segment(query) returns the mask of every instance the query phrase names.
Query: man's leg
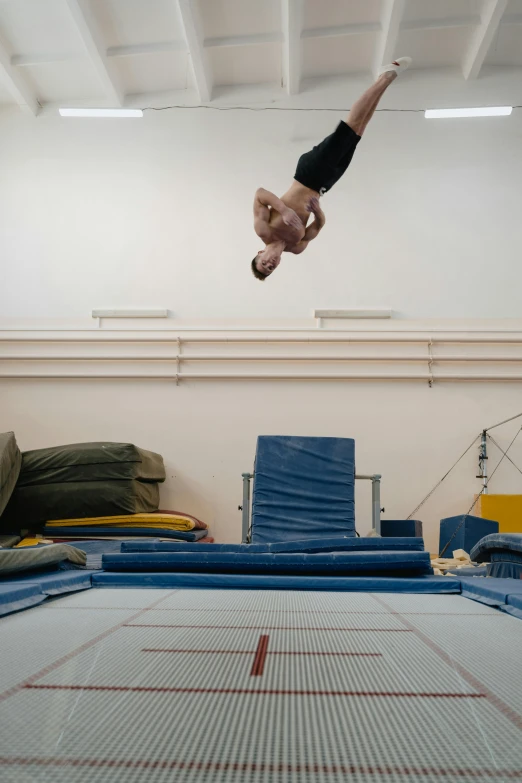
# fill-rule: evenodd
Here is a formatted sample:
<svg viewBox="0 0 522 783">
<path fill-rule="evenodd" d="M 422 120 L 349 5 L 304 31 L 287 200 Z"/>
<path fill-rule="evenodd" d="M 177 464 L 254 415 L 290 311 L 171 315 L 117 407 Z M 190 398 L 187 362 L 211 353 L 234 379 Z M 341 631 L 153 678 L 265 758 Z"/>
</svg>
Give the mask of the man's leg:
<svg viewBox="0 0 522 783">
<path fill-rule="evenodd" d="M 345 121 L 354 132 L 361 136 L 374 113 L 379 103 L 382 96 L 390 85 L 397 77 L 400 69 L 405 70 L 411 62 L 410 58 L 401 58 L 390 66 L 388 66 L 391 70 L 387 70 L 379 76 L 377 80 L 353 105 Z"/>
</svg>

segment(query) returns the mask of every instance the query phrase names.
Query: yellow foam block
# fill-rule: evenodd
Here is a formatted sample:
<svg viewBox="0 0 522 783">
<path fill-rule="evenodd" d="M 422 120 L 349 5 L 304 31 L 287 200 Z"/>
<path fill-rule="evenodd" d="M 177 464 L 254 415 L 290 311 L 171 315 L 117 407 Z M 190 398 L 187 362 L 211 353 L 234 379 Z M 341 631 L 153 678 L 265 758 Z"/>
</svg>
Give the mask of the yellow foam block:
<svg viewBox="0 0 522 783">
<path fill-rule="evenodd" d="M 480 496 L 477 505 L 477 515 L 484 518 L 493 520 L 499 522 L 499 532 L 506 533 L 522 533 L 522 495 L 500 494 L 484 494 Z"/>
</svg>

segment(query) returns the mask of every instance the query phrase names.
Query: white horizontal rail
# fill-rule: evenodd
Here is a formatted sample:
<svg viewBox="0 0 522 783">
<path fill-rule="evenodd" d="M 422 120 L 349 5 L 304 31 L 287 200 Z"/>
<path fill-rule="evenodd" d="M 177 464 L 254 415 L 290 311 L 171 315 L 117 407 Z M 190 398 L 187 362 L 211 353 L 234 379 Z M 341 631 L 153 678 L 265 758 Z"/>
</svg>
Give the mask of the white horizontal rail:
<svg viewBox="0 0 522 783">
<path fill-rule="evenodd" d="M 466 333 L 462 331 L 437 337 L 435 332 L 423 334 L 415 333 L 389 333 L 370 334 L 366 329 L 364 334 L 357 334 L 350 329 L 350 336 L 337 336 L 340 330 L 332 330 L 329 336 L 323 336 L 325 329 L 319 336 L 307 329 L 308 336 L 268 336 L 255 329 L 259 336 L 251 337 L 210 336 L 204 337 L 167 337 L 159 336 L 157 332 L 155 337 L 133 336 L 103 336 L 118 330 L 103 330 L 103 332 L 91 329 L 90 336 L 66 334 L 60 337 L 7 335 L 0 331 L 0 343 L 64 343 L 98 343 L 171 344 L 175 345 L 187 343 L 196 344 L 349 344 L 387 343 L 406 344 L 436 344 L 440 343 L 455 344 L 522 344 L 522 332 L 518 330 L 513 332 L 489 333 L 485 334 L 478 332 Z M 275 329 L 280 335 L 285 331 Z M 300 330 L 291 329 L 292 333 Z M 133 330 L 122 330 L 128 333 Z M 201 330 L 208 333 L 212 330 Z"/>
<path fill-rule="evenodd" d="M 388 362 L 439 363 L 445 362 L 460 363 L 494 362 L 499 363 L 522 362 L 522 356 L 466 355 L 439 355 L 435 354 L 411 355 L 353 355 L 349 356 L 315 355 L 236 355 L 232 354 L 200 355 L 179 354 L 159 356 L 127 355 L 25 355 L 21 354 L 13 355 L 0 355 L 0 361 L 73 362 L 92 361 L 106 362 L 111 361 L 120 362 L 247 362 L 367 362 L 384 363 Z"/>
<path fill-rule="evenodd" d="M 289 374 L 273 373 L 176 373 L 163 374 L 111 373 L 60 373 L 44 372 L 36 373 L 0 373 L 0 380 L 37 379 L 81 379 L 92 380 L 96 379 L 149 380 L 169 380 L 173 381 L 194 380 L 226 381 L 231 380 L 280 381 L 413 381 L 434 382 L 447 381 L 498 382 L 522 382 L 522 374 L 459 374 L 437 373 L 436 375 L 424 373 L 350 373 L 326 373 L 322 374 L 300 373 Z"/>
</svg>

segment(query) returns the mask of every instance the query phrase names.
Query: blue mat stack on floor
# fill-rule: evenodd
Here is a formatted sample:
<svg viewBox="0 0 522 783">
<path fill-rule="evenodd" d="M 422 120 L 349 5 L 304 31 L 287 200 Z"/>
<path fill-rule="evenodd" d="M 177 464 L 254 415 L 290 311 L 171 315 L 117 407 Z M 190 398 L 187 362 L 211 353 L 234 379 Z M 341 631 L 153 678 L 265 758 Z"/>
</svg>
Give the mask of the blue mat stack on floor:
<svg viewBox="0 0 522 783">
<path fill-rule="evenodd" d="M 95 584 L 129 584 L 139 574 L 142 583 L 162 585 L 237 586 L 237 582 L 268 588 L 284 585 L 289 589 L 358 589 L 348 585 L 355 576 L 366 589 L 381 589 L 374 578 L 385 581 L 388 590 L 394 579 L 428 578 L 433 574 L 429 553 L 425 552 L 422 538 L 357 538 L 355 532 L 354 499 L 355 463 L 353 439 L 263 436 L 258 439 L 253 492 L 252 543 L 247 545 L 208 545 L 204 549 L 167 542 L 126 542 L 120 553 L 103 555 L 102 563 L 105 573 L 97 575 Z M 430 586 L 438 591 L 443 585 L 435 580 Z M 423 592 L 429 583 L 423 581 Z M 451 581 L 444 586 L 450 589 Z"/>
</svg>

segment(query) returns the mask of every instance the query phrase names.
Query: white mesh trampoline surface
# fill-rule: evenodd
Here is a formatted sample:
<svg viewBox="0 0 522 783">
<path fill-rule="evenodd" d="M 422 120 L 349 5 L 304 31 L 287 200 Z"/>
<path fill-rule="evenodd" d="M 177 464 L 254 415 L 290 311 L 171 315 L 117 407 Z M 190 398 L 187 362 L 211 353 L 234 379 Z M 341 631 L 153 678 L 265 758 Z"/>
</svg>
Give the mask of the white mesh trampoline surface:
<svg viewBox="0 0 522 783">
<path fill-rule="evenodd" d="M 4 783 L 94 783 L 163 783 L 167 781 L 233 783 L 333 781 L 371 782 L 522 780 L 522 621 L 459 596 L 279 591 L 94 589 L 52 601 L 0 620 L 0 780 Z"/>
</svg>

